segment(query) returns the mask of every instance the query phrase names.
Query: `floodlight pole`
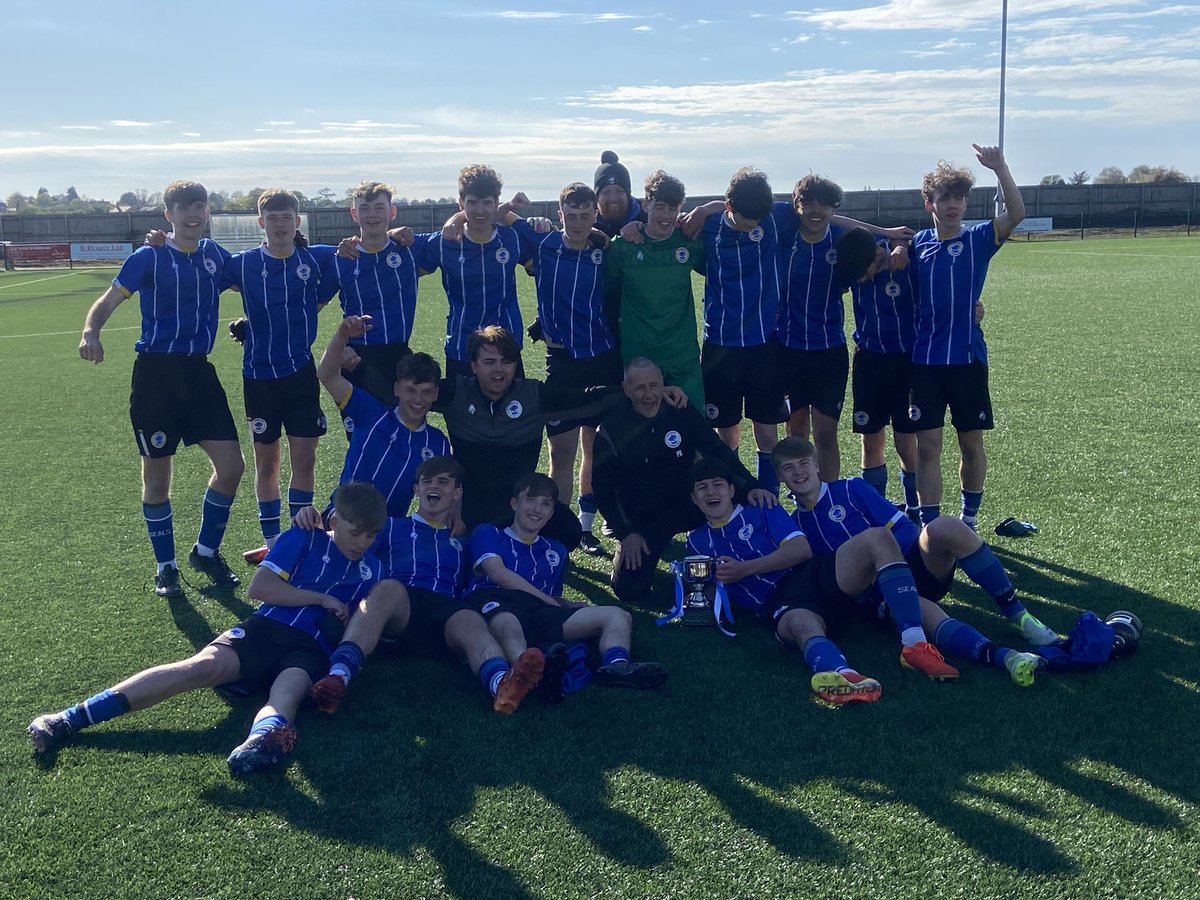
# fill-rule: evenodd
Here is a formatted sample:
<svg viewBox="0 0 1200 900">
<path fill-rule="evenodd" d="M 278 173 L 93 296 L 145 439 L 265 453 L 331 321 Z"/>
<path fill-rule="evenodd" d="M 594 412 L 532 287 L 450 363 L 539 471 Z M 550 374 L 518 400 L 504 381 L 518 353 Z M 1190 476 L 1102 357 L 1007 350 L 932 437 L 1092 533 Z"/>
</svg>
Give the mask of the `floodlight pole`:
<svg viewBox="0 0 1200 900">
<path fill-rule="evenodd" d="M 1008 0 L 1002 0 L 1002 19 L 1001 42 L 999 106 L 998 146 L 1003 154 L 1004 147 L 1005 106 L 1007 34 Z M 998 180 L 995 201 L 995 214 L 998 218 L 1003 211 L 1004 205 L 1003 189 Z"/>
</svg>

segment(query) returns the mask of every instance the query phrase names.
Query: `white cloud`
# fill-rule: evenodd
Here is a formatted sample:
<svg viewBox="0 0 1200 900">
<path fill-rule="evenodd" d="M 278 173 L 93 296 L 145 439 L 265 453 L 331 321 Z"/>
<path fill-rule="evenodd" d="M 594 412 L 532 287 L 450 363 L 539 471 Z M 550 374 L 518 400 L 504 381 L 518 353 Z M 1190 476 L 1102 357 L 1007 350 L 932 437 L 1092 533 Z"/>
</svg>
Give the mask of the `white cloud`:
<svg viewBox="0 0 1200 900">
<path fill-rule="evenodd" d="M 154 123 L 134 120 L 117 119 L 110 122 L 111 125 L 115 127 L 128 128 L 136 128 L 151 127 Z"/>
<path fill-rule="evenodd" d="M 994 28 L 999 31 L 1001 7 L 995 0 L 890 0 L 886 3 L 846 10 L 790 11 L 784 15 L 785 20 L 806 22 L 828 29 L 850 31 L 889 31 L 923 29 L 943 31 L 949 28 L 968 30 L 975 28 Z M 1129 6 L 1130 0 L 1024 0 L 1019 7 L 1009 6 L 1010 21 L 1021 19 L 1036 23 L 1048 13 L 1074 11 L 1079 14 L 1108 8 Z"/>
<path fill-rule="evenodd" d="M 632 31 L 637 32 L 652 32 L 653 28 L 651 26 L 644 25 L 640 26 L 637 26 L 632 29 Z"/>
<path fill-rule="evenodd" d="M 94 131 L 102 130 L 100 126 L 92 125 L 62 125 L 58 127 L 63 130 Z"/>
</svg>

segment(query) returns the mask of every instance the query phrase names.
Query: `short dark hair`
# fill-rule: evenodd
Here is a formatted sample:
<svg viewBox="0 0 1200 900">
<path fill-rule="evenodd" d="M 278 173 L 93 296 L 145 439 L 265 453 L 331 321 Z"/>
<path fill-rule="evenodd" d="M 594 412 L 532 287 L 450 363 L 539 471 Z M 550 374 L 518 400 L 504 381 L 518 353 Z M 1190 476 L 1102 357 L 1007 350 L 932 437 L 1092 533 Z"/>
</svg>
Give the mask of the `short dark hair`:
<svg viewBox="0 0 1200 900">
<path fill-rule="evenodd" d="M 682 181 L 659 168 L 648 176 L 645 183 L 645 196 L 648 201 L 658 201 L 671 206 L 681 206 L 686 198 L 686 190 Z"/>
<path fill-rule="evenodd" d="M 751 219 L 760 220 L 767 217 L 771 210 L 774 200 L 772 189 L 765 173 L 747 165 L 739 169 L 732 178 L 727 189 L 725 197 L 733 212 Z"/>
<path fill-rule="evenodd" d="M 376 199 L 380 196 L 386 196 L 390 203 L 395 197 L 395 188 L 390 184 L 374 181 L 364 181 L 354 188 L 352 194 L 352 205 L 357 205 L 361 201 L 370 201 Z"/>
<path fill-rule="evenodd" d="M 956 168 L 942 159 L 937 164 L 935 170 L 924 175 L 922 185 L 923 200 L 932 201 L 938 196 L 961 197 L 968 197 L 975 183 L 975 177 L 970 170 L 963 168 Z"/>
<path fill-rule="evenodd" d="M 484 346 L 491 346 L 496 348 L 505 362 L 520 362 L 520 347 L 513 335 L 507 329 L 497 325 L 489 325 L 475 331 L 468 337 L 468 357 L 471 362 L 476 361 L 479 353 Z"/>
<path fill-rule="evenodd" d="M 560 193 L 559 202 L 560 206 L 568 205 L 578 207 L 584 207 L 595 206 L 597 201 L 596 192 L 585 184 L 580 182 L 574 182 L 565 186 Z"/>
<path fill-rule="evenodd" d="M 797 183 L 793 191 L 793 205 L 798 205 L 802 201 L 815 201 L 836 208 L 841 205 L 843 198 L 843 190 L 837 183 L 818 175 L 809 174 L 801 178 Z"/>
<path fill-rule="evenodd" d="M 689 469 L 687 477 L 691 490 L 698 482 L 711 479 L 719 478 L 732 485 L 733 481 L 728 466 L 721 460 L 715 457 L 702 457 Z"/>
<path fill-rule="evenodd" d="M 196 181 L 184 180 L 176 180 L 167 185 L 163 194 L 164 207 L 169 210 L 176 204 L 189 205 L 196 202 L 208 202 L 208 192 L 204 185 Z"/>
<path fill-rule="evenodd" d="M 445 474 L 451 476 L 458 485 L 462 485 L 465 478 L 465 468 L 452 456 L 435 456 L 425 461 L 416 469 L 415 476 L 416 480 L 431 479 L 439 475 Z"/>
<path fill-rule="evenodd" d="M 795 459 L 816 458 L 816 452 L 815 445 L 809 440 L 796 436 L 790 436 L 780 441 L 771 452 L 771 462 L 776 469 L 780 468 L 785 461 Z"/>
<path fill-rule="evenodd" d="M 395 377 L 395 381 L 410 380 L 417 384 L 436 383 L 441 379 L 441 367 L 432 356 L 423 352 L 417 352 L 407 355 L 397 362 Z"/>
<path fill-rule="evenodd" d="M 334 511 L 338 518 L 359 529 L 369 533 L 381 531 L 386 523 L 387 515 L 386 500 L 374 485 L 367 482 L 346 482 L 338 487 L 333 496 Z"/>
<path fill-rule="evenodd" d="M 465 167 L 460 171 L 458 182 L 458 194 L 460 199 L 468 195 L 479 197 L 494 197 L 499 199 L 503 184 L 501 177 L 493 168 L 484 164 L 473 164 Z"/>
<path fill-rule="evenodd" d="M 299 204 L 295 195 L 287 190 L 276 188 L 271 188 L 262 192 L 257 199 L 257 208 L 261 216 L 264 211 L 274 211 L 290 209 L 298 213 Z"/>
<path fill-rule="evenodd" d="M 513 487 L 513 497 L 518 499 L 522 492 L 526 492 L 530 498 L 541 497 L 548 497 L 557 502 L 559 497 L 559 490 L 557 484 L 547 475 L 536 472 L 531 472 L 517 479 Z"/>
</svg>

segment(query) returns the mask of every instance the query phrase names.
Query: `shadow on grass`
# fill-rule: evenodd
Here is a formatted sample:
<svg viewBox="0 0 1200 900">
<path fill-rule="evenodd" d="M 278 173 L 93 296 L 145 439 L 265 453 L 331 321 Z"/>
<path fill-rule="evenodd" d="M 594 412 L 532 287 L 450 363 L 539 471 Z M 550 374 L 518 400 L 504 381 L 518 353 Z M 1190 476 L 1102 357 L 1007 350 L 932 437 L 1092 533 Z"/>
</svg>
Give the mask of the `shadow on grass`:
<svg viewBox="0 0 1200 900">
<path fill-rule="evenodd" d="M 424 847 L 440 865 L 449 894 L 461 897 L 530 897 L 539 891 L 527 881 L 529 856 L 556 817 L 565 818 L 591 849 L 621 867 L 657 872 L 680 863 L 671 847 L 696 837 L 670 828 L 739 827 L 786 857 L 845 868 L 861 859 L 862 843 L 893 858 L 943 851 L 928 839 L 912 841 L 915 824 L 1015 872 L 1043 876 L 1077 875 L 1082 863 L 1050 838 L 1073 803 L 1151 830 L 1174 831 L 1188 824 L 1158 793 L 1188 802 L 1200 801 L 1191 766 L 1179 765 L 1179 749 L 1193 745 L 1192 724 L 1200 718 L 1195 690 L 1177 680 L 1198 680 L 1193 641 L 1200 625 L 1196 613 L 1116 583 L 1008 550 L 1000 552 L 1024 596 L 1052 598 L 1058 609 L 1034 609 L 1061 628 L 1082 608 L 1130 608 L 1142 616 L 1148 631 L 1139 655 L 1092 675 L 1043 676 L 1032 690 L 1016 689 L 1001 671 L 965 664 L 959 684 L 936 684 L 899 668 L 893 635 L 863 629 L 840 638 L 853 664 L 881 679 L 886 689 L 882 703 L 835 709 L 812 702 L 803 660 L 776 646 L 766 626 L 744 623 L 739 638 L 655 628 L 645 614 L 636 616 L 635 657 L 662 659 L 673 677 L 658 693 L 625 693 L 593 687 L 553 708 L 528 700 L 514 717 L 496 717 L 466 668 L 388 653 L 372 658 L 336 717 L 300 714 L 301 741 L 291 761 L 303 784 L 276 773 L 209 789 L 204 799 L 227 810 L 266 810 L 321 838 L 413 858 Z M 225 721 L 201 734 L 154 732 L 88 734 L 93 745 L 167 753 L 225 753 L 243 738 L 257 698 L 235 703 Z M 860 803 L 892 807 L 895 835 L 858 834 L 853 811 Z M 998 635 L 994 612 L 986 600 L 952 611 Z M 671 802 L 686 803 L 687 815 L 669 811 Z M 669 783 L 674 800 L 654 799 Z M 553 834 L 545 840 L 578 840 L 573 834 Z"/>
</svg>

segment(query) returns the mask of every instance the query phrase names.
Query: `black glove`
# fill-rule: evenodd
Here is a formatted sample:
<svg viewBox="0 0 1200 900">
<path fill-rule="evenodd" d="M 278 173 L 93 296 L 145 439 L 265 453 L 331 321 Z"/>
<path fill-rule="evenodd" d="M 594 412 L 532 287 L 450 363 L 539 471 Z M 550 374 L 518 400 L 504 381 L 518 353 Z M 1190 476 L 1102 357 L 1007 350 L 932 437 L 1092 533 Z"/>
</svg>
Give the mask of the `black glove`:
<svg viewBox="0 0 1200 900">
<path fill-rule="evenodd" d="M 248 321 L 245 317 L 229 321 L 229 331 L 232 338 L 239 344 L 244 344 L 246 338 L 248 325 Z"/>
<path fill-rule="evenodd" d="M 527 334 L 531 342 L 536 342 L 544 340 L 544 335 L 540 320 L 536 319 L 527 329 Z"/>
</svg>

